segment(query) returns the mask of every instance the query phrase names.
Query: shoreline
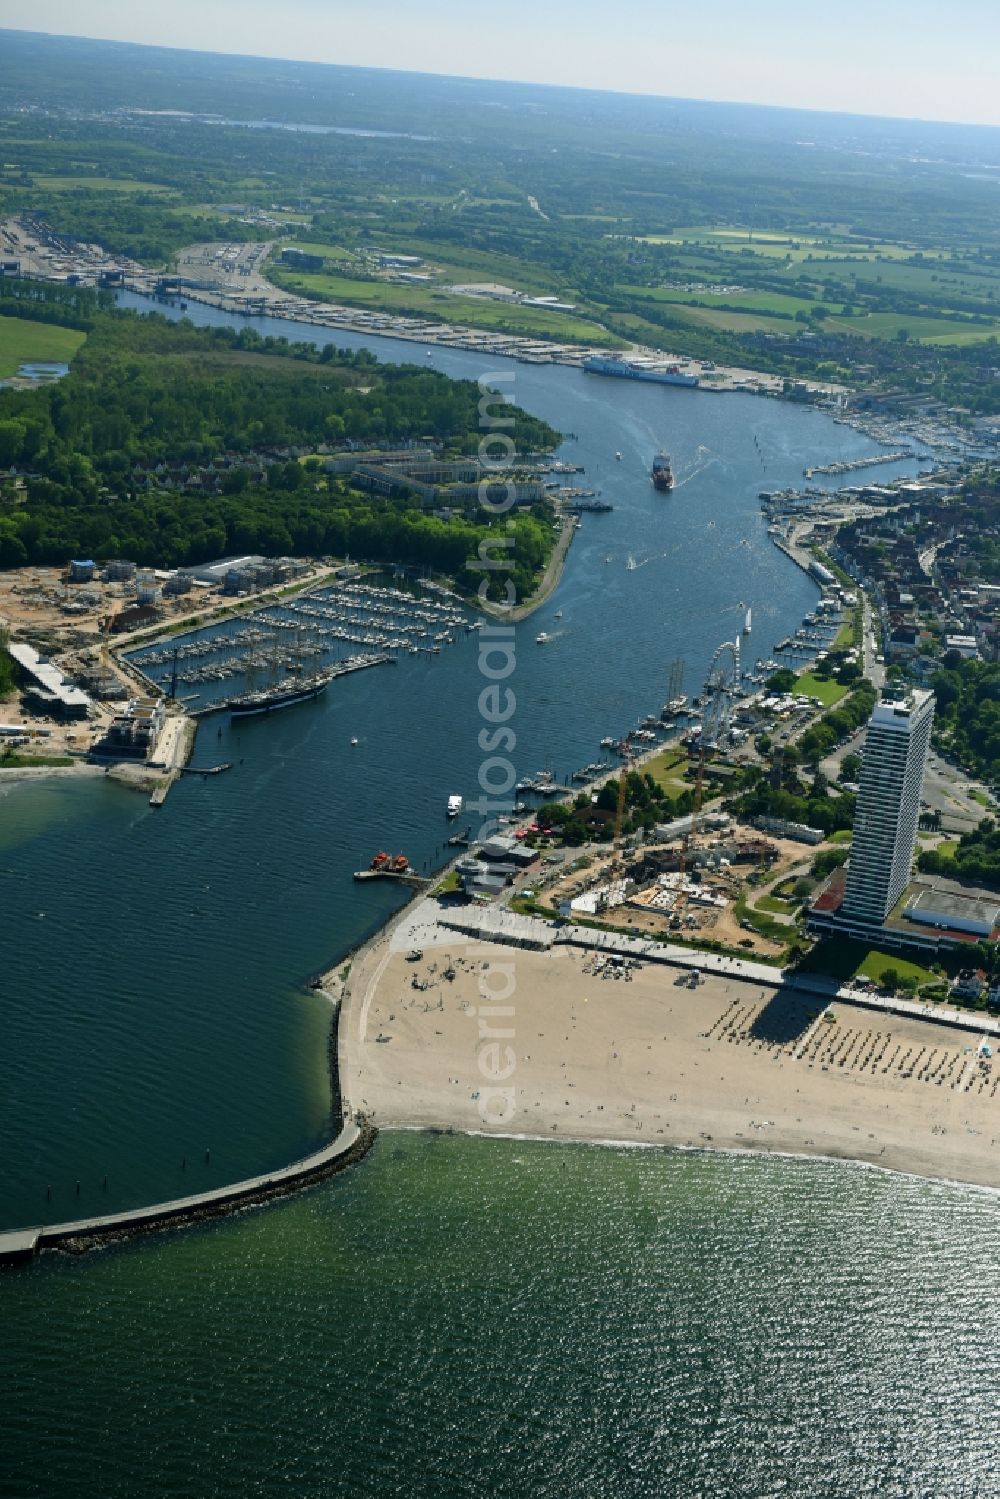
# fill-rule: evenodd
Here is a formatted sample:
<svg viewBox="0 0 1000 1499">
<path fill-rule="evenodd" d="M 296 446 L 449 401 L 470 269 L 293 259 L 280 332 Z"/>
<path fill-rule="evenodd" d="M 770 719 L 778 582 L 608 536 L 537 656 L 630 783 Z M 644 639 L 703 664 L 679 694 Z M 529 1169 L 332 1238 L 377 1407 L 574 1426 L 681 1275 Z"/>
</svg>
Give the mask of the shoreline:
<svg viewBox="0 0 1000 1499">
<path fill-rule="evenodd" d="M 561 342 L 527 333 L 512 333 L 441 321 L 425 323 L 411 314 L 385 312 L 375 307 L 354 307 L 290 291 L 271 281 L 251 292 L 200 287 L 186 288 L 168 297 L 157 294 L 152 285 L 136 280 L 125 284 L 124 291 L 157 303 L 194 302 L 249 322 L 268 317 L 303 324 L 335 334 L 339 331 L 364 336 L 381 337 L 533 364 L 556 364 L 579 369 L 587 356 L 636 355 L 667 364 L 681 362 L 698 366 L 699 390 L 711 394 L 746 393 L 786 400 L 782 375 L 738 366 L 716 366 L 706 371 L 702 359 L 633 343 L 618 351 L 606 345 L 569 340 Z M 802 382 L 811 394 L 823 400 L 851 393 L 845 385 L 813 379 Z M 247 299 L 267 304 L 249 311 Z M 498 342 L 521 347 L 498 348 Z"/>
<path fill-rule="evenodd" d="M 990 1197 L 1000 1197 L 1000 1184 L 985 1184 L 943 1176 L 930 1176 L 885 1163 L 847 1155 L 824 1155 L 820 1153 L 767 1148 L 762 1146 L 709 1144 L 690 1145 L 686 1144 L 566 1135 L 555 1138 L 541 1134 L 481 1130 L 400 1124 L 382 1127 L 383 1134 L 411 1133 L 435 1136 L 458 1136 L 580 1148 L 626 1151 L 658 1152 L 668 1154 L 786 1160 L 812 1164 L 816 1163 L 876 1172 L 893 1177 L 901 1177 L 919 1183 L 934 1183 L 967 1191 L 979 1192 Z"/>
<path fill-rule="evenodd" d="M 670 964 L 635 961 L 630 984 L 612 979 L 597 948 L 559 944 L 542 953 L 465 935 L 436 922 L 427 902 L 409 905 L 355 957 L 343 994 L 341 1041 L 343 1087 L 380 1127 L 617 1146 L 774 1155 L 855 1163 L 921 1178 L 1000 1189 L 1000 1101 L 997 1083 L 976 1042 L 976 1027 L 958 1027 L 946 1018 L 875 1011 L 844 996 L 802 991 L 776 971 L 770 986 L 758 978 L 705 971 L 697 989 L 678 988 Z M 510 1020 L 495 1020 L 501 1040 L 484 1054 L 478 974 L 484 967 L 514 977 Z M 484 1098 L 503 1073 L 484 1071 L 483 1056 L 493 1063 L 504 1054 L 517 1100 L 514 1114 L 493 1120 L 480 1113 Z M 407 950 L 421 952 L 420 962 L 407 961 Z"/>
<path fill-rule="evenodd" d="M 487 601 L 477 601 L 469 605 L 493 619 L 507 623 L 517 623 L 528 617 L 545 603 L 556 590 L 561 581 L 572 543 L 578 528 L 572 516 L 564 516 L 562 528 L 537 589 L 526 601 L 510 608 Z"/>
</svg>

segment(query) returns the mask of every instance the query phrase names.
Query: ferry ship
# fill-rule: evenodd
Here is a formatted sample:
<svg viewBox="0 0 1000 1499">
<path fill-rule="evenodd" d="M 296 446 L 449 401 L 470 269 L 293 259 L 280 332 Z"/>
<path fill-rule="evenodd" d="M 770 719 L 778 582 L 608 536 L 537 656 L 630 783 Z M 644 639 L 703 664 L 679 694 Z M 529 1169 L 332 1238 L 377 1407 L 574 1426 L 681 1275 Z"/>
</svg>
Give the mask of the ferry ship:
<svg viewBox="0 0 1000 1499">
<path fill-rule="evenodd" d="M 591 356 L 583 361 L 583 371 L 597 374 L 691 388 L 699 385 L 699 376 L 683 372 L 676 364 L 660 368 L 637 365 L 615 358 L 604 356 Z"/>
<path fill-rule="evenodd" d="M 674 486 L 674 479 L 669 456 L 661 451 L 655 455 L 652 463 L 651 474 L 652 483 L 659 492 L 669 492 Z"/>
</svg>

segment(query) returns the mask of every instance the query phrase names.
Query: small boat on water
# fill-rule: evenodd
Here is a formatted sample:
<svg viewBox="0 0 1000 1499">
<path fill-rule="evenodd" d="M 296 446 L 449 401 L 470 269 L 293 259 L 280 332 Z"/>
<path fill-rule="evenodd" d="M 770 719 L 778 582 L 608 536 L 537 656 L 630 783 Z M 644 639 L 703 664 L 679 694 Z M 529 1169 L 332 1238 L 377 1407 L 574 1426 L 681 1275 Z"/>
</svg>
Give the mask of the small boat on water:
<svg viewBox="0 0 1000 1499">
<path fill-rule="evenodd" d="M 621 451 L 616 451 L 615 455 L 616 461 L 622 461 L 622 455 Z"/>
<path fill-rule="evenodd" d="M 743 629 L 743 634 L 748 635 L 751 633 L 752 625 L 752 609 L 748 606 L 746 613 Z"/>
<path fill-rule="evenodd" d="M 536 637 L 536 643 L 541 644 L 547 643 L 550 638 L 546 632 L 542 631 Z"/>
<path fill-rule="evenodd" d="M 453 794 L 448 797 L 447 806 L 447 817 L 452 818 L 457 817 L 463 808 L 464 803 L 462 795 Z"/>
<path fill-rule="evenodd" d="M 350 741 L 351 746 L 354 747 L 358 746 L 360 741 L 357 737 L 352 737 Z"/>
</svg>

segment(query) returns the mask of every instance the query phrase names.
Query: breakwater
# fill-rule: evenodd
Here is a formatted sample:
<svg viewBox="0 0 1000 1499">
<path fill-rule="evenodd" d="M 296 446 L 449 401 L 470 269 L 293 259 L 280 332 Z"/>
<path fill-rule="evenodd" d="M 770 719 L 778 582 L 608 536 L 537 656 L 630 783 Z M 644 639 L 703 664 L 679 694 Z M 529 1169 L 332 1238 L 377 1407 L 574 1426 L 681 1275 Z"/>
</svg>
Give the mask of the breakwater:
<svg viewBox="0 0 1000 1499">
<path fill-rule="evenodd" d="M 341 1005 L 337 1002 L 331 1022 L 329 1042 L 329 1063 L 333 1113 L 340 1116 L 340 1128 L 332 1142 L 281 1168 L 214 1189 L 128 1211 L 63 1222 L 0 1235 L 0 1266 L 23 1263 L 46 1249 L 78 1254 L 142 1235 L 204 1223 L 284 1197 L 316 1185 L 361 1160 L 373 1146 L 379 1130 L 360 1112 L 352 1116 L 342 1097 L 339 1024 Z"/>
</svg>

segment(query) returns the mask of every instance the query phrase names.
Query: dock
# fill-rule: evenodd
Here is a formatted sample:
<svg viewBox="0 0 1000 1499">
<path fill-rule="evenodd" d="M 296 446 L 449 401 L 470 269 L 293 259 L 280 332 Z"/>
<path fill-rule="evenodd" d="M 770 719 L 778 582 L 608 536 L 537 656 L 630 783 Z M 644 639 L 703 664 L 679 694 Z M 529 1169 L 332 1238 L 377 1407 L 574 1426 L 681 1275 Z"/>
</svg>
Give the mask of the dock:
<svg viewBox="0 0 1000 1499">
<path fill-rule="evenodd" d="M 428 877 L 418 875 L 409 870 L 402 871 L 369 869 L 354 872 L 353 877 L 355 881 L 363 881 L 384 879 L 406 883 L 416 888 L 420 888 L 431 883 Z"/>
</svg>

